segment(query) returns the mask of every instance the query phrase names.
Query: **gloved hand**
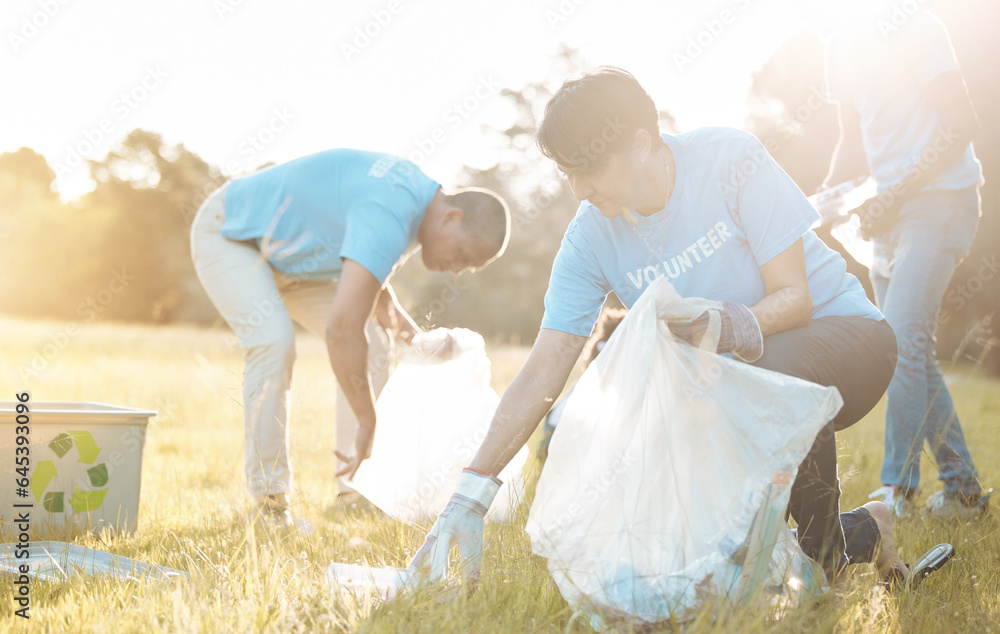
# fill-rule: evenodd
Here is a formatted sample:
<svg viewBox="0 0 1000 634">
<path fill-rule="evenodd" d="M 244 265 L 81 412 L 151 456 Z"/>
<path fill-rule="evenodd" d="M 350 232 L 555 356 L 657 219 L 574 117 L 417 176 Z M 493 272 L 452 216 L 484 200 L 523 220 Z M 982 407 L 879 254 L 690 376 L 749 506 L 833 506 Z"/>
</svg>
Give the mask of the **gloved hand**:
<svg viewBox="0 0 1000 634">
<path fill-rule="evenodd" d="M 732 352 L 738 359 L 748 363 L 756 362 L 763 355 L 763 337 L 758 321 L 748 307 L 742 304 L 730 302 L 722 302 L 720 339 L 717 349 L 718 353 Z M 706 311 L 693 321 L 687 322 L 671 322 L 667 324 L 673 334 L 697 347 L 704 335 L 709 323 L 709 313 Z"/>
<path fill-rule="evenodd" d="M 860 222 L 860 232 L 863 239 L 868 240 L 883 235 L 892 229 L 899 217 L 901 202 L 898 197 L 893 199 L 887 204 L 882 201 L 876 196 L 869 199 L 856 208 L 848 212 L 849 215 L 858 215 Z"/>
<path fill-rule="evenodd" d="M 470 590 L 474 590 L 479 578 L 482 561 L 484 530 L 484 516 L 492 503 L 502 483 L 499 479 L 467 467 L 462 473 L 455 491 L 444 510 L 436 520 L 423 545 L 409 564 L 409 568 L 436 581 L 442 581 L 447 574 L 450 547 L 455 544 L 459 547 L 464 571 L 470 582 Z"/>
</svg>

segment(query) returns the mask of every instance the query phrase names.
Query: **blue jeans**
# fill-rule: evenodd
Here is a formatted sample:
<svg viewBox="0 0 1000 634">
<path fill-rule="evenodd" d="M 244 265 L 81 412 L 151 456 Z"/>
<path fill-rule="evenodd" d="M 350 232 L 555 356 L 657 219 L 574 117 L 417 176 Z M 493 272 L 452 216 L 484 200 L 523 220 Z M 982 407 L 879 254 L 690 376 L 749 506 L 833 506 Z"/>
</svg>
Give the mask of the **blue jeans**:
<svg viewBox="0 0 1000 634">
<path fill-rule="evenodd" d="M 951 495 L 977 495 L 981 489 L 952 400 L 936 361 L 934 346 L 934 332 L 941 302 L 954 270 L 970 249 L 980 215 L 980 199 L 977 187 L 958 191 L 926 193 L 903 205 L 899 219 L 892 231 L 874 240 L 875 254 L 883 253 L 889 263 L 888 271 L 873 270 L 871 277 L 880 309 L 896 334 L 898 347 L 896 371 L 887 391 L 885 450 L 881 478 L 883 484 L 916 489 L 919 483 L 920 456 L 925 438 L 936 460 L 945 493 Z"/>
</svg>

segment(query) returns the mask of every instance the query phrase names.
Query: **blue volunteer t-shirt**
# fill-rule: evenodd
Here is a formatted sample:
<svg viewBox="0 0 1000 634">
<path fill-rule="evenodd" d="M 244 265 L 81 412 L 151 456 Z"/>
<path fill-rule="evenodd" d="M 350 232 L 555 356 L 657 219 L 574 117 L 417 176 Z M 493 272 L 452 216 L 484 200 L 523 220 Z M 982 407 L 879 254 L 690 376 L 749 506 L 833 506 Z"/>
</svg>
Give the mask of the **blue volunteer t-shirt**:
<svg viewBox="0 0 1000 634">
<path fill-rule="evenodd" d="M 413 163 L 391 155 L 346 149 L 334 149 L 300 158 L 233 181 L 226 192 L 226 218 L 220 234 L 229 239 L 254 241 L 273 268 L 288 277 L 311 280 L 337 278 L 342 271 L 342 257 L 356 261 L 383 283 L 409 248 L 416 244 L 417 231 L 427 208 L 440 186 L 420 171 Z"/>
<path fill-rule="evenodd" d="M 753 135 L 731 128 L 704 128 L 680 135 L 662 135 L 676 162 L 676 184 L 665 208 L 646 218 L 633 213 L 613 218 L 603 217 L 597 208 L 584 200 L 566 232 L 553 265 L 541 327 L 589 337 L 608 293 L 613 291 L 629 309 L 651 282 L 666 274 L 681 296 L 755 305 L 767 295 L 759 268 L 802 238 L 804 247 L 807 279 L 814 306 L 813 317 L 852 316 L 881 320 L 883 315 L 869 302 L 859 281 L 846 271 L 846 261 L 809 230 L 818 215 L 801 191 Z"/>
</svg>

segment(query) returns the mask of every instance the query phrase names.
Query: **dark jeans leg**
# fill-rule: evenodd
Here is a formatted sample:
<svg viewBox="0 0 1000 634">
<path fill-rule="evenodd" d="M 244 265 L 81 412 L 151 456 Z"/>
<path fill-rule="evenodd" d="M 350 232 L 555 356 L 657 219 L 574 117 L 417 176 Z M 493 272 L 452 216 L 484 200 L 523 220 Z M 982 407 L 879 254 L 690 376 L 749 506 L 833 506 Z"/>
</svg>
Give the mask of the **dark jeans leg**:
<svg viewBox="0 0 1000 634">
<path fill-rule="evenodd" d="M 853 564 L 874 562 L 881 540 L 877 524 L 869 511 L 862 507 L 840 515 L 840 519 L 846 540 L 846 553 L 849 563 Z"/>
<path fill-rule="evenodd" d="M 839 517 L 845 537 L 847 558 L 849 564 L 869 563 L 874 561 L 881 541 L 881 535 L 876 522 L 870 512 L 862 506 L 852 511 L 845 513 L 841 513 Z M 797 531 L 793 531 L 793 534 L 797 535 Z"/>
<path fill-rule="evenodd" d="M 765 338 L 763 355 L 756 366 L 804 379 L 821 385 L 837 387 L 844 402 L 836 417 L 819 432 L 811 450 L 801 464 L 791 490 L 789 512 L 798 525 L 798 538 L 803 551 L 822 565 L 830 578 L 848 562 L 844 529 L 860 532 L 846 536 L 858 554 L 873 550 L 877 544 L 862 543 L 871 540 L 868 523 L 850 523 L 850 527 L 842 527 L 839 511 L 840 490 L 837 475 L 835 432 L 851 426 L 871 410 L 881 397 L 890 382 L 896 363 L 896 338 L 886 322 L 853 317 L 826 317 L 813 320 L 808 326 L 775 334 Z"/>
</svg>

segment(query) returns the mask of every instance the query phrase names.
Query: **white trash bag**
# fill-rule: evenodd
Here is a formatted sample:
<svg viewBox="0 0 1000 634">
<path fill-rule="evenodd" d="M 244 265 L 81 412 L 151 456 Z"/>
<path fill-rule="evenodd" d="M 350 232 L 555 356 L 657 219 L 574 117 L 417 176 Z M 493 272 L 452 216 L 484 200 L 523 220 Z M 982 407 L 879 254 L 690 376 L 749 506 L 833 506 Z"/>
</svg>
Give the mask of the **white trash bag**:
<svg viewBox="0 0 1000 634">
<path fill-rule="evenodd" d="M 826 581 L 822 569 L 801 551 L 783 517 L 796 471 L 819 431 L 843 406 L 838 390 L 761 369 L 683 343 L 670 333 L 666 321 L 689 321 L 710 308 L 710 325 L 702 346 L 714 350 L 719 337 L 719 303 L 680 297 L 666 277 L 649 287 L 578 382 L 552 438 L 526 527 L 535 553 L 548 559 L 548 567 L 565 600 L 588 614 L 594 627 L 654 622 L 674 616 L 684 621 L 707 603 L 722 598 L 737 606 L 771 591 L 775 602 L 796 602 L 806 594 L 819 595 Z"/>
<path fill-rule="evenodd" d="M 470 330 L 442 328 L 418 335 L 383 389 L 376 405 L 377 423 L 371 457 L 362 463 L 350 485 L 389 516 L 401 521 L 416 522 L 434 519 L 445 507 L 458 481 L 462 469 L 468 466 L 485 436 L 500 398 L 490 385 L 491 368 L 482 336 Z M 523 468 L 528 456 L 527 448 L 523 448 L 498 476 L 504 482 L 486 518 L 503 522 L 524 497 Z"/>
</svg>

